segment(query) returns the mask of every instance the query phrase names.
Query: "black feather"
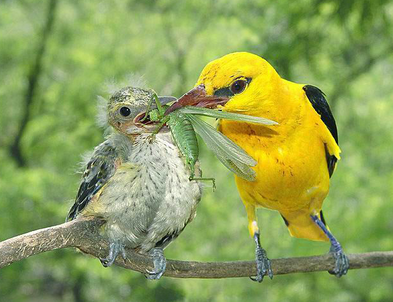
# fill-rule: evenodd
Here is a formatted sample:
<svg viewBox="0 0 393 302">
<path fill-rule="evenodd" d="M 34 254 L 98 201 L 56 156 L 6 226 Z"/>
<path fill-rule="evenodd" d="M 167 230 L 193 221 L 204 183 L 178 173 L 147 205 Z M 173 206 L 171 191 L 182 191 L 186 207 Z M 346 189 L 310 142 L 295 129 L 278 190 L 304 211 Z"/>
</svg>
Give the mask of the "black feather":
<svg viewBox="0 0 393 302">
<path fill-rule="evenodd" d="M 281 215 L 287 227 L 289 226 L 289 223 L 287 219 L 282 215 Z"/>
<path fill-rule="evenodd" d="M 305 91 L 306 95 L 313 107 L 316 112 L 320 115 L 322 120 L 329 130 L 338 145 L 338 133 L 337 128 L 334 117 L 326 100 L 325 95 L 320 89 L 314 86 L 310 85 L 306 85 L 302 88 Z M 325 148 L 326 152 L 326 158 L 330 177 L 333 174 L 337 159 L 335 156 L 328 153 L 327 148 Z"/>
<path fill-rule="evenodd" d="M 325 226 L 327 225 L 323 214 L 322 209 L 320 212 L 320 216 L 321 220 Z"/>
<path fill-rule="evenodd" d="M 158 241 L 155 245 L 156 248 L 160 248 L 164 249 L 170 243 L 177 238 L 181 231 L 179 232 L 173 232 L 175 233 L 165 235 L 162 239 Z"/>
<path fill-rule="evenodd" d="M 214 95 L 215 96 L 226 97 L 230 97 L 234 96 L 234 94 L 230 89 L 229 87 L 223 87 L 225 88 L 221 88 L 217 90 L 215 90 Z"/>
<path fill-rule="evenodd" d="M 311 103 L 313 107 L 320 116 L 322 120 L 330 131 L 336 142 L 338 145 L 338 134 L 336 125 L 335 120 L 328 104 L 326 100 L 325 95 L 320 89 L 314 86 L 308 85 L 304 85 L 303 89 L 306 93 L 306 95 Z"/>
</svg>

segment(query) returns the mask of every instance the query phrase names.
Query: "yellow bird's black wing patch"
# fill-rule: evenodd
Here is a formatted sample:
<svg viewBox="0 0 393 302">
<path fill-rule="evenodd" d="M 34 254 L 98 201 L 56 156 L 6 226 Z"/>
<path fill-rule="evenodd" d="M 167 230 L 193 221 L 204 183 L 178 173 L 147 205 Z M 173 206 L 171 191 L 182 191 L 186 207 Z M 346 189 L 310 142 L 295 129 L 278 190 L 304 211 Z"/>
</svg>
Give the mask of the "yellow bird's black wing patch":
<svg viewBox="0 0 393 302">
<path fill-rule="evenodd" d="M 318 88 L 314 86 L 310 85 L 306 85 L 302 88 L 305 91 L 306 95 L 313 107 L 316 111 L 321 117 L 321 119 L 327 127 L 334 138 L 338 145 L 338 133 L 336 124 L 332 113 L 325 97 L 325 94 Z M 334 155 L 330 155 L 326 148 L 326 156 L 329 173 L 330 177 L 333 174 L 337 159 Z"/>
<path fill-rule="evenodd" d="M 66 219 L 68 221 L 75 219 L 77 216 L 86 206 L 94 196 L 107 182 L 113 175 L 116 169 L 115 163 L 118 156 L 116 149 L 111 144 L 108 140 L 96 147 L 92 156 L 88 163 L 83 175 L 81 183 L 78 191 L 74 205 L 70 209 Z"/>
</svg>

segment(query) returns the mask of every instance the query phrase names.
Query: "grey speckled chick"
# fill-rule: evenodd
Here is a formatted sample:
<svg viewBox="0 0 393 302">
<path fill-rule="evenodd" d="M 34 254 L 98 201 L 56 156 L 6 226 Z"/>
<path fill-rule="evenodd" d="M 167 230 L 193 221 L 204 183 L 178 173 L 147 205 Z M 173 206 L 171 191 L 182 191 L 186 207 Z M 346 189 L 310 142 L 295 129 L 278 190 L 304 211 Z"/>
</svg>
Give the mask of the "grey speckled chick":
<svg viewBox="0 0 393 302">
<path fill-rule="evenodd" d="M 155 130 L 156 126 L 141 125 L 134 122 L 135 117 L 145 110 L 154 92 L 137 88 L 128 87 L 119 91 L 112 96 L 108 104 L 108 121 L 115 131 L 102 143 L 96 147 L 88 163 L 74 204 L 68 213 L 67 220 L 72 220 L 82 216 L 91 216 L 103 218 L 107 221 L 103 228 L 104 233 L 110 241 L 110 252 L 107 258 L 101 260 L 104 266 L 111 266 L 120 252 L 125 260 L 124 247 L 133 248 L 152 257 L 154 262 L 154 271 L 148 271 L 146 276 L 151 279 L 159 279 L 165 271 L 166 261 L 162 250 L 175 238 L 194 217 L 197 205 L 201 197 L 201 187 L 198 182 L 189 180 L 190 172 L 178 149 L 174 144 L 170 132 L 160 132 L 152 140 L 151 133 Z M 160 101 L 166 100 L 162 97 Z"/>
</svg>

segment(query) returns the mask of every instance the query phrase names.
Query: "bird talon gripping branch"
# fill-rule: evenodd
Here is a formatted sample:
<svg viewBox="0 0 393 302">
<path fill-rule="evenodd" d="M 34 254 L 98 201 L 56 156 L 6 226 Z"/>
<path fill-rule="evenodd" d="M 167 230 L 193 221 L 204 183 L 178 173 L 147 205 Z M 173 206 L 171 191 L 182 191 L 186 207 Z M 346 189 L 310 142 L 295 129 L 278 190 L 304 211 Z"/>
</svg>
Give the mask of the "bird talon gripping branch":
<svg viewBox="0 0 393 302">
<path fill-rule="evenodd" d="M 105 258 L 100 259 L 101 262 L 104 267 L 108 267 L 112 265 L 115 261 L 118 255 L 121 254 L 123 259 L 126 260 L 126 254 L 123 243 L 118 242 L 111 242 L 109 248 L 109 255 Z"/>
<path fill-rule="evenodd" d="M 163 250 L 159 248 L 154 248 L 149 252 L 149 256 L 153 259 L 154 270 L 146 270 L 147 275 L 146 273 L 145 277 L 148 279 L 155 280 L 160 279 L 160 278 L 163 274 L 165 272 L 166 264 L 166 260 L 163 253 Z"/>
<path fill-rule="evenodd" d="M 255 252 L 256 256 L 256 260 L 257 274 L 255 278 L 254 277 L 250 277 L 251 280 L 259 282 L 259 283 L 263 281 L 264 276 L 268 275 L 271 280 L 273 277 L 273 273 L 271 267 L 271 263 L 269 259 L 267 258 L 267 254 L 265 250 L 261 247 L 260 242 L 260 237 L 259 232 L 255 232 L 254 236 L 254 240 L 256 244 L 256 250 Z"/>
<path fill-rule="evenodd" d="M 342 276 L 347 274 L 349 267 L 349 262 L 348 258 L 344 253 L 343 251 L 337 251 L 339 252 L 334 252 L 332 253 L 335 260 L 335 268 L 331 271 L 328 272 L 332 274 L 339 278 Z"/>
</svg>

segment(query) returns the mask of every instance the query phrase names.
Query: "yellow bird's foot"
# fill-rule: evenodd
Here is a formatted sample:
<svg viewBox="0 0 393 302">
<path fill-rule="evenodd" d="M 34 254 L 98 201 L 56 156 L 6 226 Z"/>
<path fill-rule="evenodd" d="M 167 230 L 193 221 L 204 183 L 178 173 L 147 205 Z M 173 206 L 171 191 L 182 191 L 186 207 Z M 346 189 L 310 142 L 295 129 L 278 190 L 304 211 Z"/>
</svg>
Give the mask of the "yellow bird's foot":
<svg viewBox="0 0 393 302">
<path fill-rule="evenodd" d="M 254 277 L 250 277 L 251 280 L 259 282 L 259 283 L 263 281 L 264 276 L 268 275 L 271 280 L 273 277 L 273 273 L 271 267 L 271 263 L 269 259 L 267 258 L 267 254 L 265 250 L 261 247 L 260 243 L 260 239 L 259 232 L 254 233 L 254 238 L 256 245 L 256 256 L 257 274 L 255 278 Z"/>
<path fill-rule="evenodd" d="M 126 252 L 122 243 L 118 242 L 112 242 L 110 245 L 109 252 L 109 256 L 108 254 L 107 258 L 101 258 L 100 260 L 102 264 L 104 267 L 108 267 L 112 265 L 116 259 L 119 254 L 121 254 L 123 259 L 126 260 Z"/>
<path fill-rule="evenodd" d="M 340 244 L 331 232 L 330 232 L 322 221 L 317 215 L 310 215 L 313 220 L 321 229 L 326 235 L 329 238 L 331 245 L 329 253 L 331 253 L 333 256 L 335 260 L 335 267 L 333 271 L 329 271 L 329 273 L 333 274 L 338 278 L 342 276 L 347 274 L 349 267 L 349 262 L 348 258 L 345 254 Z"/>
<path fill-rule="evenodd" d="M 349 267 L 349 262 L 348 258 L 343 251 L 341 247 L 340 246 L 341 249 L 337 251 L 333 250 L 335 249 L 333 245 L 332 244 L 330 252 L 336 260 L 335 264 L 335 268 L 331 271 L 329 271 L 329 273 L 334 274 L 338 278 L 342 276 L 347 274 Z"/>
<path fill-rule="evenodd" d="M 145 277 L 148 279 L 153 280 L 159 280 L 165 271 L 166 267 L 166 259 L 164 255 L 163 250 L 162 248 L 154 248 L 149 252 L 149 256 L 153 259 L 154 269 L 152 270 L 146 270 L 147 275 L 146 273 Z"/>
</svg>

